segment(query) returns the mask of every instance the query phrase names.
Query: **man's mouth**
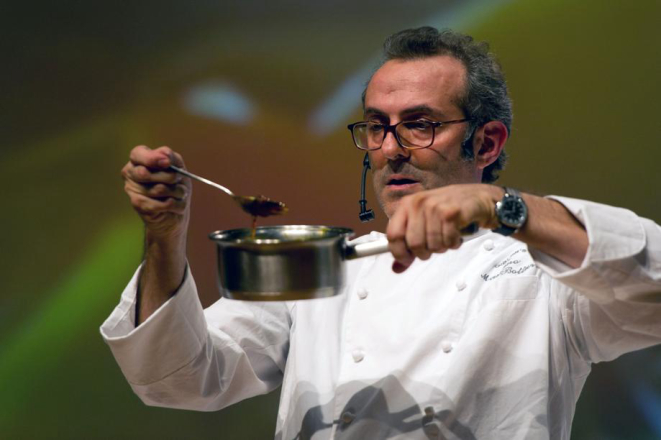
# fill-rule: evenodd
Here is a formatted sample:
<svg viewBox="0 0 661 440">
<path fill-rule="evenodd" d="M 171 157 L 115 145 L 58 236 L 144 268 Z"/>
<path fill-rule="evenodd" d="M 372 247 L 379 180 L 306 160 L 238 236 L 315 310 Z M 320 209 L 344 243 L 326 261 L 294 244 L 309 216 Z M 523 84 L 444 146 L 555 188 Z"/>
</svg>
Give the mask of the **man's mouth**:
<svg viewBox="0 0 661 440">
<path fill-rule="evenodd" d="M 406 176 L 399 176 L 395 175 L 390 177 L 387 181 L 386 186 L 393 189 L 402 189 L 407 188 L 420 182 L 410 177 Z"/>
</svg>

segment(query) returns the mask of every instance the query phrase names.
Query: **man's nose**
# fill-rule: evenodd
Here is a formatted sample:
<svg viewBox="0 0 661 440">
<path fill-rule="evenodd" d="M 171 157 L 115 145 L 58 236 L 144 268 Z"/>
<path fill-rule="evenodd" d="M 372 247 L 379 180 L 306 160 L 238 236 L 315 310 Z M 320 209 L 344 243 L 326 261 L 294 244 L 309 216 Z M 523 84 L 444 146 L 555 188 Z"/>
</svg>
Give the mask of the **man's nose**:
<svg viewBox="0 0 661 440">
<path fill-rule="evenodd" d="M 389 131 L 386 135 L 383 141 L 382 147 L 382 151 L 385 157 L 390 160 L 401 160 L 402 158 L 406 158 L 410 155 L 409 151 L 401 146 L 398 142 L 395 135 L 394 131 Z"/>
</svg>

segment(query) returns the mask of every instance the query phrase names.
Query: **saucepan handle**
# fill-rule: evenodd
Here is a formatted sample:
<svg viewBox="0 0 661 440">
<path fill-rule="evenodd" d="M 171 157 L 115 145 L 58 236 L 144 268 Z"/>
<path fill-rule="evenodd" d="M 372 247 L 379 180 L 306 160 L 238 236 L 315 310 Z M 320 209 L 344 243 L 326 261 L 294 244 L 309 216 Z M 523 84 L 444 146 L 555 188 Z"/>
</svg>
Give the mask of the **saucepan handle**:
<svg viewBox="0 0 661 440">
<path fill-rule="evenodd" d="M 344 252 L 344 256 L 346 260 L 350 260 L 384 253 L 388 251 L 388 241 L 385 236 L 374 241 L 372 241 L 355 245 L 346 245 Z"/>
<path fill-rule="evenodd" d="M 385 236 L 374 241 L 372 241 L 355 245 L 346 245 L 344 251 L 344 257 L 346 260 L 350 260 L 384 253 L 388 251 L 388 241 Z M 476 233 L 479 229 L 476 223 L 472 223 L 460 232 L 464 235 L 468 235 Z"/>
</svg>

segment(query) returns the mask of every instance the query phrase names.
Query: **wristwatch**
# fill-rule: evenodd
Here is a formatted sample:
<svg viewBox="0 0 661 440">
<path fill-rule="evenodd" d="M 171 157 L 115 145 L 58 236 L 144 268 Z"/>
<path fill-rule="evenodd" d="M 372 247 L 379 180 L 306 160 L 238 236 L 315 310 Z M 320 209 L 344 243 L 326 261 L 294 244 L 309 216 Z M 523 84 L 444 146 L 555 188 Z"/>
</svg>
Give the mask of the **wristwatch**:
<svg viewBox="0 0 661 440">
<path fill-rule="evenodd" d="M 492 231 L 507 236 L 514 233 L 524 225 L 528 217 L 528 208 L 518 191 L 511 188 L 503 187 L 505 194 L 501 201 L 497 202 L 495 206 L 495 210 L 500 226 Z"/>
</svg>

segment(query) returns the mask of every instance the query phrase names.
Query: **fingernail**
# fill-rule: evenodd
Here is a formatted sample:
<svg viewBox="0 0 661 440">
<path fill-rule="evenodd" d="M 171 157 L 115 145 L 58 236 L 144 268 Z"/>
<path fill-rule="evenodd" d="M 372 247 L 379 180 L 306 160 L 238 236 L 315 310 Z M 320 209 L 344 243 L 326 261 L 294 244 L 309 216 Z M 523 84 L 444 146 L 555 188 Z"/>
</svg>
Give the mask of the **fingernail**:
<svg viewBox="0 0 661 440">
<path fill-rule="evenodd" d="M 162 167 L 166 167 L 169 166 L 169 162 L 168 159 L 162 159 L 158 160 L 158 165 Z"/>
<path fill-rule="evenodd" d="M 392 266 L 393 273 L 394 272 L 398 274 L 403 272 L 406 268 L 404 265 L 396 261 L 395 261 Z"/>
</svg>

